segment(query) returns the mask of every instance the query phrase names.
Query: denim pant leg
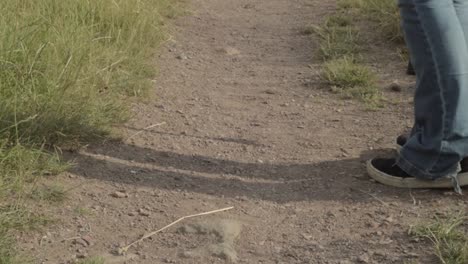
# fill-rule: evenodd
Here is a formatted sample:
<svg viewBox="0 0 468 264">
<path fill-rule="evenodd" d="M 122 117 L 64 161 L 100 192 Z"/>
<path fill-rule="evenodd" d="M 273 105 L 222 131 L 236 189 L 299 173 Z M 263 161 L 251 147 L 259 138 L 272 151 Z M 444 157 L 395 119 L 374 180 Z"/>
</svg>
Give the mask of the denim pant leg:
<svg viewBox="0 0 468 264">
<path fill-rule="evenodd" d="M 399 0 L 407 43 L 411 53 L 418 79 L 415 97 L 415 124 L 412 135 L 402 150 L 397 164 L 408 173 L 416 177 L 424 179 L 435 179 L 445 176 L 452 176 L 459 171 L 459 161 L 468 154 L 468 47 L 465 35 L 466 26 L 462 24 L 459 16 L 467 17 L 466 0 Z M 456 7 L 460 7 L 457 11 Z"/>
<path fill-rule="evenodd" d="M 435 67 L 427 40 L 414 5 L 414 0 L 399 0 L 398 3 L 401 19 L 401 23 L 407 47 L 409 51 L 410 59 L 416 74 L 416 86 L 415 97 L 422 98 L 431 93 L 432 85 L 438 82 L 438 81 L 435 71 Z M 415 119 L 417 124 L 419 120 L 424 120 L 424 116 L 420 116 L 426 108 L 432 105 L 441 105 L 441 100 L 437 97 L 429 97 L 425 100 L 420 100 L 415 105 Z M 415 125 L 412 130 L 411 135 L 415 135 L 418 131 L 417 126 Z M 412 144 L 419 143 L 417 141 Z"/>
</svg>

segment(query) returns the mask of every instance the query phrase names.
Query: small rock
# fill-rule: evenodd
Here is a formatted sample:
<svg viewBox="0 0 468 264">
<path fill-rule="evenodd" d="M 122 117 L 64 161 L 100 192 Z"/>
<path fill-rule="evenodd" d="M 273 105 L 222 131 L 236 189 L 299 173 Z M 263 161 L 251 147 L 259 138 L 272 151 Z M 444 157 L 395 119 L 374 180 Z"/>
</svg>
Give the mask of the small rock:
<svg viewBox="0 0 468 264">
<path fill-rule="evenodd" d="M 141 216 L 150 216 L 150 212 L 144 209 L 139 209 L 138 212 Z"/>
<path fill-rule="evenodd" d="M 88 254 L 86 253 L 79 253 L 81 254 L 76 254 L 76 258 L 79 259 L 84 259 L 88 257 Z"/>
<path fill-rule="evenodd" d="M 115 198 L 127 198 L 129 197 L 127 193 L 119 191 L 117 191 L 111 194 L 111 196 Z"/>
<path fill-rule="evenodd" d="M 411 252 L 406 254 L 408 257 L 414 258 L 418 258 L 419 256 L 419 254 Z"/>
<path fill-rule="evenodd" d="M 402 90 L 402 88 L 398 81 L 396 81 L 392 82 L 389 86 L 388 84 L 387 90 L 388 89 L 395 92 L 401 92 Z"/>
<path fill-rule="evenodd" d="M 361 263 L 370 263 L 370 259 L 368 254 L 364 253 L 366 254 L 361 254 L 363 255 L 359 256 L 357 260 Z"/>
<path fill-rule="evenodd" d="M 231 47 L 226 47 L 225 49 L 225 53 L 230 56 L 232 56 L 239 55 L 240 53 L 240 51 L 235 48 Z"/>
<path fill-rule="evenodd" d="M 380 245 L 388 245 L 393 243 L 393 240 L 389 238 L 385 239 L 383 239 L 378 242 Z"/>
<path fill-rule="evenodd" d="M 92 246 L 93 242 L 92 244 L 92 238 L 90 236 L 86 235 L 84 236 L 82 236 L 82 240 L 85 241 L 88 246 Z"/>
<path fill-rule="evenodd" d="M 181 54 L 179 54 L 176 58 L 180 60 L 186 60 L 189 58 L 183 53 Z"/>
<path fill-rule="evenodd" d="M 189 259 L 197 258 L 199 256 L 196 252 L 192 251 L 185 251 L 181 253 L 180 252 L 180 257 L 184 258 Z"/>
<path fill-rule="evenodd" d="M 75 239 L 73 242 L 73 244 L 78 245 L 80 245 L 84 247 L 88 247 L 88 244 L 84 239 L 80 238 L 79 239 Z"/>
</svg>

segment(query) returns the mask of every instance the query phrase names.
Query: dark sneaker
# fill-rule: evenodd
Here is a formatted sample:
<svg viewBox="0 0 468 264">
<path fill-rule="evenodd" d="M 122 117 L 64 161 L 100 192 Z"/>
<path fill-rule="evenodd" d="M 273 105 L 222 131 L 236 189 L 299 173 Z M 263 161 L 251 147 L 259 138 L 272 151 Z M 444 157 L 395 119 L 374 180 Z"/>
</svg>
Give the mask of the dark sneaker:
<svg viewBox="0 0 468 264">
<path fill-rule="evenodd" d="M 401 149 L 406 143 L 408 139 L 408 136 L 405 134 L 398 136 L 396 140 L 396 150 L 398 153 L 402 150 Z M 468 157 L 466 157 L 460 162 L 461 168 L 461 173 L 467 173 L 468 171 Z"/>
<path fill-rule="evenodd" d="M 398 151 L 401 150 L 401 149 L 406 143 L 408 139 L 408 137 L 405 133 L 404 135 L 401 135 L 397 137 L 396 142 L 397 146 L 396 146 Z"/>
<path fill-rule="evenodd" d="M 396 159 L 376 158 L 367 162 L 367 170 L 369 175 L 376 181 L 386 185 L 402 188 L 423 189 L 454 188 L 459 189 L 460 186 L 468 186 L 468 173 L 460 173 L 457 177 L 457 179 L 448 178 L 442 178 L 435 180 L 421 180 L 409 175 L 396 165 Z"/>
<path fill-rule="evenodd" d="M 416 75 L 414 68 L 410 60 L 408 63 L 407 71 L 407 75 L 414 75 L 412 76 Z"/>
</svg>

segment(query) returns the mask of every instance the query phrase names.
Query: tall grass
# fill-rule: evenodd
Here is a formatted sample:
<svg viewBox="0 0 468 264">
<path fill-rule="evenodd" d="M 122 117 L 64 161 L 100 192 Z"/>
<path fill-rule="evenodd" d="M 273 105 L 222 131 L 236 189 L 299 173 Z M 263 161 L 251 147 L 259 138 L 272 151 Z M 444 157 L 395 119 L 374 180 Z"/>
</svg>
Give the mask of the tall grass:
<svg viewBox="0 0 468 264">
<path fill-rule="evenodd" d="M 122 99 L 126 96 L 143 95 L 148 87 L 155 71 L 151 59 L 151 55 L 164 38 L 162 27 L 164 23 L 162 11 L 167 11 L 171 0 L 46 0 L 37 1 L 17 0 L 3 0 L 0 4 L 0 103 L 0 135 L 13 141 L 24 140 L 28 142 L 52 144 L 75 141 L 83 141 L 105 134 L 111 126 L 124 120 L 127 116 L 127 104 Z"/>
<path fill-rule="evenodd" d="M 33 192 L 29 186 L 38 176 L 57 173 L 65 168 L 55 154 L 45 151 L 53 146 L 74 146 L 105 136 L 113 126 L 126 120 L 129 116 L 128 108 L 133 97 L 146 95 L 155 72 L 152 58 L 157 48 L 166 37 L 164 30 L 165 18 L 174 16 L 177 12 L 178 1 L 171 0 L 1 0 L 0 6 L 0 199 L 0 264 L 14 263 L 15 258 L 8 239 L 9 231 L 17 226 L 8 223 L 24 221 L 25 215 L 17 212 L 22 197 L 57 197 L 61 192 Z"/>
</svg>

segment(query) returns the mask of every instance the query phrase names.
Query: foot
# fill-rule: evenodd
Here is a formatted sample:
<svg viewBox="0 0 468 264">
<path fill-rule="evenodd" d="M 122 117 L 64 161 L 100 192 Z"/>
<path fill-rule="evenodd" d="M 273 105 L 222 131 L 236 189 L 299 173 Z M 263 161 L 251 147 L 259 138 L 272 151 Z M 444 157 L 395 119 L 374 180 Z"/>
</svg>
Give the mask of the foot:
<svg viewBox="0 0 468 264">
<path fill-rule="evenodd" d="M 415 71 L 411 62 L 408 62 L 407 73 L 407 75 L 416 75 Z"/>
<path fill-rule="evenodd" d="M 386 185 L 402 188 L 423 189 L 433 189 L 444 188 L 448 189 L 454 187 L 454 183 L 451 178 L 442 178 L 435 180 L 423 180 L 413 177 L 402 170 L 396 163 L 396 159 L 375 158 L 367 162 L 367 170 L 369 175 L 376 181 Z M 458 186 L 468 186 L 468 173 L 460 173 L 457 178 L 458 178 Z"/>
<path fill-rule="evenodd" d="M 412 177 L 404 171 L 397 165 L 396 164 L 396 159 L 382 158 L 376 158 L 370 161 L 373 167 L 385 174 L 390 175 L 394 177 L 404 178 L 408 178 Z"/>
<path fill-rule="evenodd" d="M 403 134 L 403 135 L 398 136 L 396 140 L 396 146 L 397 152 L 400 152 L 402 147 L 405 145 L 408 139 L 408 135 L 407 134 Z M 467 173 L 468 171 L 468 157 L 466 157 L 460 162 L 461 168 L 461 173 Z"/>
</svg>

